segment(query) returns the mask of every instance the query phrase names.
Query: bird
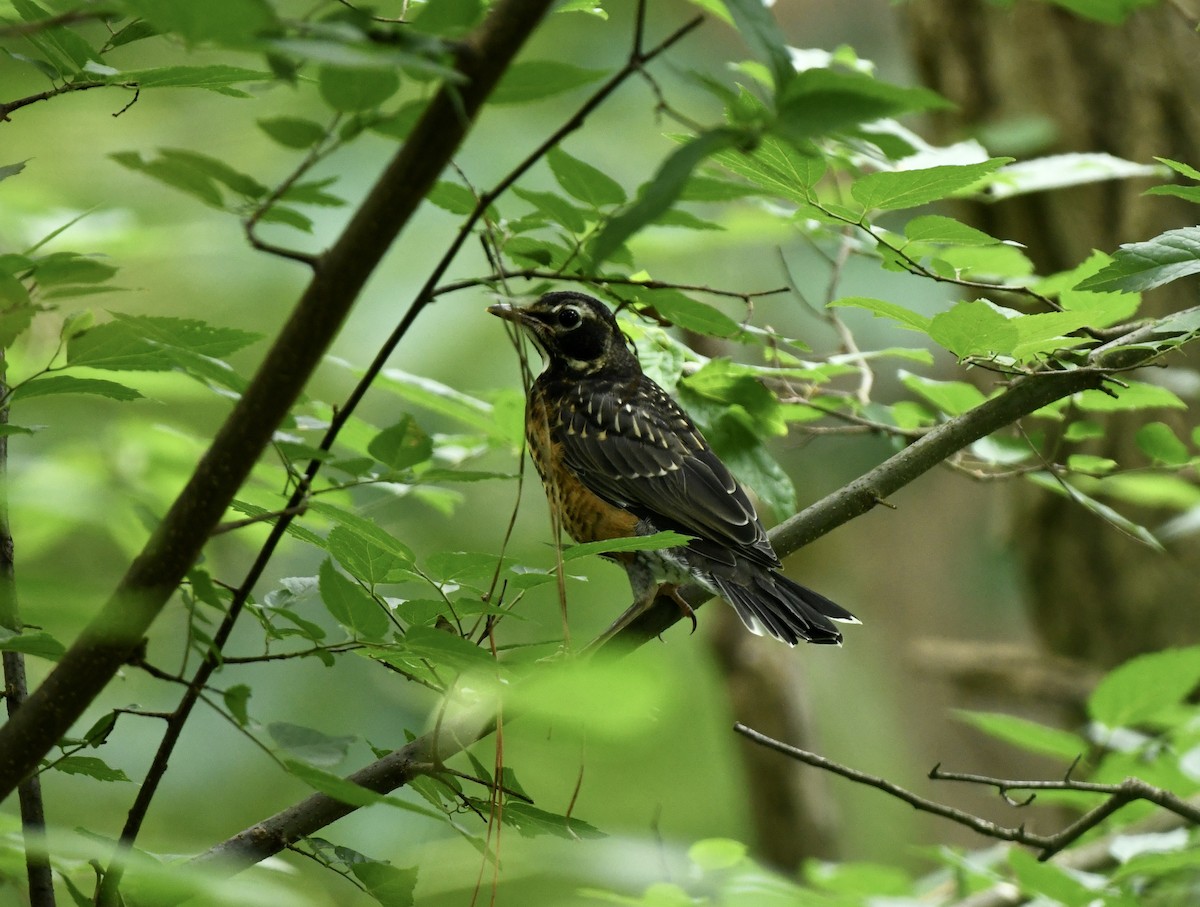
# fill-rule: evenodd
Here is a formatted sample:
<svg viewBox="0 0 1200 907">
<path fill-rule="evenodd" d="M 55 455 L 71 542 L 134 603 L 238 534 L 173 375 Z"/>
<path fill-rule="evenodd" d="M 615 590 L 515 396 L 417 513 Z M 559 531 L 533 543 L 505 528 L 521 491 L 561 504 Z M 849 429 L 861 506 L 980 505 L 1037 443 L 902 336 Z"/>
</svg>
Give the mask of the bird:
<svg viewBox="0 0 1200 907">
<path fill-rule="evenodd" d="M 625 568 L 636 602 L 647 607 L 660 592 L 674 598 L 696 626 L 694 616 L 676 589 L 692 581 L 726 600 L 752 634 L 766 634 L 792 646 L 800 642 L 840 645 L 843 636 L 834 622 L 858 623 L 849 611 L 786 576 L 749 497 L 682 407 L 644 372 L 612 310 L 598 299 L 576 291 L 553 291 L 524 307 L 499 302 L 486 311 L 522 328 L 538 348 L 546 365 L 529 388 L 525 416 L 527 447 L 544 486 L 554 521 L 577 542 L 612 540 L 672 530 L 690 537 L 686 544 L 657 550 L 615 552 L 605 555 Z"/>
</svg>

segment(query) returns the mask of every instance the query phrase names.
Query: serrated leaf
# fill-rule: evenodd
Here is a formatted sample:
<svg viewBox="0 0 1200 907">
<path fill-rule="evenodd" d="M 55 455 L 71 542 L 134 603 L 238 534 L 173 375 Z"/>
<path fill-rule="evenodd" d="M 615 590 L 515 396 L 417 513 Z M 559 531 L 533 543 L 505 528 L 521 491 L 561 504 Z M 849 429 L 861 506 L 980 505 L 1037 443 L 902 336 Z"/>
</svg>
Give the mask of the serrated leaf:
<svg viewBox="0 0 1200 907">
<path fill-rule="evenodd" d="M 984 301 L 960 302 L 949 310 L 934 316 L 930 323 L 929 336 L 940 345 L 961 359 L 973 356 L 1006 355 L 1012 353 L 1019 341 L 1019 334 L 1011 320 Z"/>
<path fill-rule="evenodd" d="M 912 219 L 904 226 L 904 234 L 907 239 L 914 242 L 957 245 L 990 245 L 999 244 L 999 240 L 977 229 L 952 218 L 940 215 L 923 215 Z"/>
<path fill-rule="evenodd" d="M 1012 160 L 1012 158 L 994 158 L 974 164 L 937 166 L 923 169 L 875 172 L 859 178 L 851 187 L 851 195 L 868 210 L 896 210 L 914 207 L 947 198 L 976 183 Z"/>
<path fill-rule="evenodd" d="M 795 75 L 777 97 L 777 120 L 772 129 L 791 141 L 800 143 L 874 121 L 912 111 L 945 108 L 950 103 L 929 89 L 915 87 L 903 87 L 878 80 L 862 72 L 824 68 L 811 68 Z"/>
<path fill-rule="evenodd" d="M 704 335 L 723 338 L 731 337 L 740 332 L 741 328 L 737 322 L 715 307 L 692 299 L 679 291 L 667 290 L 643 290 L 638 293 L 640 301 L 652 307 L 662 318 L 682 328 Z"/>
<path fill-rule="evenodd" d="M 411 564 L 414 559 L 413 552 L 408 546 L 374 523 L 346 510 L 321 501 L 314 501 L 309 503 L 309 512 L 325 517 L 340 526 L 344 527 L 372 544 Z"/>
<path fill-rule="evenodd" d="M 1149 721 L 1178 705 L 1200 684 L 1200 646 L 1166 650 L 1134 657 L 1111 671 L 1098 683 L 1088 701 L 1088 713 L 1091 718 L 1111 729 L 1132 726 Z"/>
<path fill-rule="evenodd" d="M 497 432 L 493 418 L 493 407 L 486 402 L 440 382 L 396 369 L 385 369 L 377 383 L 406 401 L 459 422 L 473 429 L 493 435 Z"/>
<path fill-rule="evenodd" d="M 826 172 L 825 160 L 817 155 L 805 155 L 786 142 L 773 136 L 765 136 L 752 151 L 728 150 L 716 152 L 712 159 L 730 171 L 743 177 L 764 191 L 802 206 L 811 200 L 811 190 Z"/>
<path fill-rule="evenodd" d="M 414 891 L 418 876 L 418 867 L 400 868 L 378 861 L 359 861 L 351 864 L 350 869 L 353 874 L 365 888 L 368 894 L 384 907 L 411 907 L 414 903 Z"/>
<path fill-rule="evenodd" d="M 557 182 L 571 196 L 595 208 L 623 204 L 626 200 L 627 196 L 620 184 L 598 169 L 570 155 L 558 148 L 554 148 L 547 153 L 546 159 Z"/>
<path fill-rule="evenodd" d="M 670 531 L 663 531 L 644 536 L 604 540 L 565 546 L 562 551 L 562 560 L 566 562 L 590 555 L 597 554 L 633 551 L 656 550 L 686 545 L 692 537 L 681 533 Z"/>
<path fill-rule="evenodd" d="M 412 562 L 343 526 L 335 526 L 330 532 L 326 540 L 328 551 L 348 572 L 369 585 L 403 581 L 414 575 L 407 569 Z"/>
<path fill-rule="evenodd" d="M 1089 744 L 1078 736 L 1069 732 L 1016 716 L 1002 713 L 959 710 L 955 713 L 959 719 L 977 728 L 990 736 L 1019 747 L 1027 751 L 1059 758 L 1070 762 L 1088 750 Z"/>
<path fill-rule="evenodd" d="M 132 780 L 121 770 L 110 767 L 100 758 L 93 756 L 70 755 L 58 760 L 53 766 L 55 770 L 68 774 L 85 776 L 101 782 L 128 782 Z"/>
<path fill-rule="evenodd" d="M 390 98 L 400 87 L 399 75 L 393 70 L 381 68 L 355 68 L 336 66 L 322 66 L 318 72 L 318 84 L 321 96 L 329 106 L 338 111 L 353 113 L 375 109 Z"/>
<path fill-rule="evenodd" d="M 444 665 L 460 670 L 495 668 L 495 662 L 489 652 L 454 633 L 431 627 L 412 626 L 407 630 L 400 646 L 402 653 L 409 657 L 428 660 L 437 665 Z"/>
<path fill-rule="evenodd" d="M 427 200 L 441 208 L 457 215 L 464 216 L 473 213 L 477 203 L 477 199 L 472 191 L 466 187 L 459 184 L 446 181 L 438 181 L 426 196 Z"/>
<path fill-rule="evenodd" d="M 548 192 L 538 192 L 515 187 L 513 191 L 517 196 L 534 205 L 536 209 L 574 234 L 583 233 L 587 223 L 581 211 L 561 196 Z"/>
<path fill-rule="evenodd" d="M 732 19 L 738 32 L 751 48 L 757 57 L 768 65 L 777 91 L 782 90 L 796 75 L 783 33 L 768 7 L 759 0 L 725 0 L 724 7 Z"/>
<path fill-rule="evenodd" d="M 865 297 L 845 297 L 829 303 L 829 307 L 847 307 L 860 308 L 870 311 L 878 317 L 889 318 L 899 323 L 902 327 L 928 334 L 930 327 L 930 319 L 898 304 L 888 301 Z"/>
<path fill-rule="evenodd" d="M 96 326 L 70 339 L 67 345 L 67 356 L 69 364 L 109 370 L 162 371 L 190 364 L 190 360 L 181 359 L 180 353 L 198 354 L 207 357 L 220 358 L 243 348 L 258 340 L 260 335 L 231 328 L 217 327 L 200 320 L 141 315 L 135 316 L 112 312 L 113 321 Z"/>
<path fill-rule="evenodd" d="M 108 280 L 118 272 L 116 267 L 98 259 L 69 252 L 59 252 L 34 259 L 35 276 L 40 287 L 54 287 L 66 284 L 90 284 L 101 283 Z"/>
<path fill-rule="evenodd" d="M 358 739 L 354 736 L 331 736 L 315 729 L 286 722 L 271 722 L 266 728 L 277 746 L 310 764 L 326 766 L 336 765 L 346 757 L 350 745 Z"/>
<path fill-rule="evenodd" d="M 429 459 L 432 455 L 433 441 L 420 427 L 411 416 L 406 414 L 395 424 L 385 429 L 375 436 L 368 445 L 368 452 L 380 462 L 395 470 L 403 470 Z"/>
<path fill-rule="evenodd" d="M 31 399 L 36 397 L 66 394 L 85 394 L 102 396 L 124 402 L 140 399 L 144 396 L 135 389 L 119 383 L 103 379 L 83 379 L 65 375 L 49 375 L 32 379 L 15 387 L 10 398 L 14 401 Z"/>
<path fill-rule="evenodd" d="M 723 149 L 731 147 L 742 139 L 741 133 L 731 129 L 716 129 L 699 135 L 671 153 L 650 182 L 642 187 L 634 203 L 609 220 L 591 245 L 592 260 L 596 264 L 603 262 L 636 231 L 662 214 L 676 201 L 695 168 L 708 157 Z"/>
<path fill-rule="evenodd" d="M 547 834 L 571 840 L 586 838 L 601 838 L 607 835 L 588 823 L 574 817 L 567 817 L 548 812 L 518 800 L 510 799 L 505 803 L 502 815 L 503 824 L 516 828 L 523 837 L 534 837 Z"/>
<path fill-rule="evenodd" d="M 489 104 L 499 105 L 527 103 L 553 96 L 596 81 L 606 75 L 603 70 L 586 69 L 564 62 L 552 60 L 518 62 L 509 67 L 489 98 Z"/>
<path fill-rule="evenodd" d="M 1080 290 L 1115 290 L 1138 292 L 1154 288 L 1200 271 L 1200 227 L 1187 227 L 1168 231 L 1146 242 L 1123 244 L 1113 255 L 1113 262 L 1077 285 Z"/>
<path fill-rule="evenodd" d="M 314 121 L 298 117 L 281 116 L 272 118 L 264 118 L 257 121 L 258 126 L 272 139 L 285 147 L 296 149 L 306 149 L 325 138 L 325 128 Z"/>
<path fill-rule="evenodd" d="M 392 625 L 379 604 L 359 586 L 338 572 L 329 558 L 322 563 L 319 573 L 319 588 L 322 601 L 335 620 L 354 634 L 370 640 L 382 640 Z"/>
</svg>

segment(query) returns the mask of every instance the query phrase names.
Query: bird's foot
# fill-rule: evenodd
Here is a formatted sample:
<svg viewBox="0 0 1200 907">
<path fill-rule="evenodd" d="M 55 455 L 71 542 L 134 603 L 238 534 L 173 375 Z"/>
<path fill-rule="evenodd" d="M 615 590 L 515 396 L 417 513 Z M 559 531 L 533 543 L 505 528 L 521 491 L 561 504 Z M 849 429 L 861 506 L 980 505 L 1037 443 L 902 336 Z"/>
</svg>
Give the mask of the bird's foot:
<svg viewBox="0 0 1200 907">
<path fill-rule="evenodd" d="M 696 631 L 698 624 L 694 611 L 687 601 L 679 594 L 679 585 L 671 583 L 663 583 L 657 590 L 656 595 L 662 595 L 671 599 L 680 609 L 682 613 L 691 623 L 691 634 Z"/>
</svg>

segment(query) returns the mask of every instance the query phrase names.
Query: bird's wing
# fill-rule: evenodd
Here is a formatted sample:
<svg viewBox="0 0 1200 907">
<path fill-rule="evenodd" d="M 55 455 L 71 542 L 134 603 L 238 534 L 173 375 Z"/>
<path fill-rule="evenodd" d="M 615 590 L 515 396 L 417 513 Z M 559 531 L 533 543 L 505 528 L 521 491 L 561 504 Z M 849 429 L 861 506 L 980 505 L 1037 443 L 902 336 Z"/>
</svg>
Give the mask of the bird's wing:
<svg viewBox="0 0 1200 907">
<path fill-rule="evenodd" d="M 745 491 L 711 449 L 684 411 L 655 383 L 641 375 L 635 383 L 581 387 L 563 398 L 559 426 L 565 464 L 593 493 L 648 520 L 656 529 L 673 529 L 698 538 L 689 547 L 732 566 L 732 552 L 768 567 L 780 565 Z"/>
</svg>

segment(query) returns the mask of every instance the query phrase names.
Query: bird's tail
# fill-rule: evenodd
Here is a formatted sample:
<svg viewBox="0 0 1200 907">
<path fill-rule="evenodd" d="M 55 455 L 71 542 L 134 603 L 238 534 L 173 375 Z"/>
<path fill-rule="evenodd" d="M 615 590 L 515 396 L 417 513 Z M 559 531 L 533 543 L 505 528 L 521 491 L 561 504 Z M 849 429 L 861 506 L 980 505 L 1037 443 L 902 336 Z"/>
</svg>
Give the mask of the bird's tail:
<svg viewBox="0 0 1200 907">
<path fill-rule="evenodd" d="M 748 629 L 759 636 L 765 633 L 791 646 L 802 640 L 816 644 L 840 644 L 843 637 L 833 621 L 859 623 L 854 615 L 823 596 L 777 573 L 763 571 L 754 575 L 750 582 L 743 584 L 712 577 L 722 597 L 732 606 Z"/>
</svg>

